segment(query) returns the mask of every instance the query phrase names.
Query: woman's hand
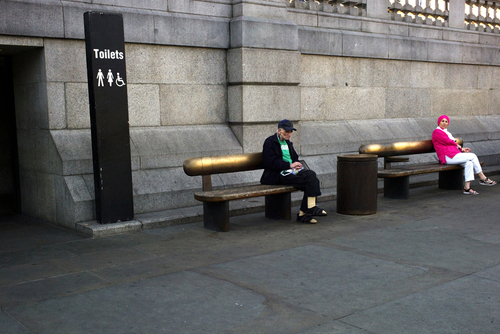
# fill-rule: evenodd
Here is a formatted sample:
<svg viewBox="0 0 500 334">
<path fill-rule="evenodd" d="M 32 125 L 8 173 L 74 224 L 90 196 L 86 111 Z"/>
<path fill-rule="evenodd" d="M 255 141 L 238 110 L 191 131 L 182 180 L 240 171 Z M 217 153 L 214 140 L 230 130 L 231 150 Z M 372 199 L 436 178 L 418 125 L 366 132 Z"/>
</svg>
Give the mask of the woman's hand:
<svg viewBox="0 0 500 334">
<path fill-rule="evenodd" d="M 470 153 L 471 151 L 471 149 L 469 148 L 464 148 L 463 147 L 462 152 L 466 153 Z"/>
<path fill-rule="evenodd" d="M 302 164 L 299 162 L 297 161 L 295 162 L 291 164 L 290 163 L 290 168 L 293 169 L 298 169 L 302 168 Z"/>
</svg>

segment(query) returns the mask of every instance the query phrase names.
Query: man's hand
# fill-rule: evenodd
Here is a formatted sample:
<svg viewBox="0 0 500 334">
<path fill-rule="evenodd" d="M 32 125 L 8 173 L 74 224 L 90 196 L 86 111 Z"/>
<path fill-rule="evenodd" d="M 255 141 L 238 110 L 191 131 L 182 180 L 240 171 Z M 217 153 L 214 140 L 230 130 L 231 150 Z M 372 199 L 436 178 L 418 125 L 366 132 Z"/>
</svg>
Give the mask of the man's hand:
<svg viewBox="0 0 500 334">
<path fill-rule="evenodd" d="M 297 162 L 292 163 L 290 166 L 291 169 L 298 169 L 302 168 L 302 164 L 301 163 L 297 161 Z"/>
</svg>

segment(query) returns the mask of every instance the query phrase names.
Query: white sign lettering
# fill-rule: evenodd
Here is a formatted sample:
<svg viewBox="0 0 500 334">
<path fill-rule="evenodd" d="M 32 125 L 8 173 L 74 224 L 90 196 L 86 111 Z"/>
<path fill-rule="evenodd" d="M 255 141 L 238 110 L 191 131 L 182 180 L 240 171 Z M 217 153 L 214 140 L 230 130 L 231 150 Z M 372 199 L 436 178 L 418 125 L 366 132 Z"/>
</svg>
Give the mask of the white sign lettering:
<svg viewBox="0 0 500 334">
<path fill-rule="evenodd" d="M 115 51 L 111 51 L 108 49 L 101 50 L 97 49 L 93 49 L 94 55 L 96 59 L 112 59 L 123 60 L 124 58 L 124 52 L 121 52 L 117 50 Z"/>
</svg>

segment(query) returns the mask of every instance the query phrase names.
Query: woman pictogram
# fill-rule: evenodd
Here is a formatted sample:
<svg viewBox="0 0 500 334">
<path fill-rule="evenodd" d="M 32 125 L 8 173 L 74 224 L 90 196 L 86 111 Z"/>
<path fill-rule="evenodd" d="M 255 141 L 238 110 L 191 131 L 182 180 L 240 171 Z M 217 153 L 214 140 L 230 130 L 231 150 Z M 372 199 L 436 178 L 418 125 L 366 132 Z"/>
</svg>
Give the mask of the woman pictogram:
<svg viewBox="0 0 500 334">
<path fill-rule="evenodd" d="M 108 72 L 107 76 L 108 82 L 111 88 L 114 78 L 114 77 L 111 71 L 111 69 L 109 69 Z"/>
</svg>

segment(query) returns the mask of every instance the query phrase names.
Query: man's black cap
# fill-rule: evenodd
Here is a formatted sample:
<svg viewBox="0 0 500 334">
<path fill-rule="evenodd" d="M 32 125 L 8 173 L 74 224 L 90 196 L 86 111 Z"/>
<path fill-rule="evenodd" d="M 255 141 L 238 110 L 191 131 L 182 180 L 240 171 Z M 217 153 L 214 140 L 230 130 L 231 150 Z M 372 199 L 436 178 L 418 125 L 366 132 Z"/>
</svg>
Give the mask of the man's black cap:
<svg viewBox="0 0 500 334">
<path fill-rule="evenodd" d="M 278 123 L 278 128 L 281 128 L 287 131 L 293 130 L 294 131 L 298 131 L 293 127 L 293 123 L 290 121 L 286 119 L 284 119 Z"/>
</svg>

